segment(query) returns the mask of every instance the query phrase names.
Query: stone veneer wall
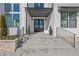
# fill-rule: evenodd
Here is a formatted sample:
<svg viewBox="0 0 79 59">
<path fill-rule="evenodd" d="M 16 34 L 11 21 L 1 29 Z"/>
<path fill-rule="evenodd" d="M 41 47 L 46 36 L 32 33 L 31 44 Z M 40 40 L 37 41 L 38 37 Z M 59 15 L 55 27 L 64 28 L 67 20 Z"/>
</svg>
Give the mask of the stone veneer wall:
<svg viewBox="0 0 79 59">
<path fill-rule="evenodd" d="M 18 42 L 17 44 L 18 40 L 19 39 L 16 39 L 12 40 L 0 40 L 0 52 L 11 52 L 11 53 L 15 52 L 17 47 L 18 47 Z"/>
</svg>

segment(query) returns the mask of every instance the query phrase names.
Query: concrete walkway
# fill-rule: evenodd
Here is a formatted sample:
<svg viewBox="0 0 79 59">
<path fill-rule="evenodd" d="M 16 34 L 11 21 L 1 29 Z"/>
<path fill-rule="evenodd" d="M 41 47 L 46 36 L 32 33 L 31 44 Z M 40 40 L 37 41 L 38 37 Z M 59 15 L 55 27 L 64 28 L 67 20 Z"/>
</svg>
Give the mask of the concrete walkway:
<svg viewBox="0 0 79 59">
<path fill-rule="evenodd" d="M 26 55 L 31 56 L 58 56 L 56 55 L 61 56 L 73 56 L 71 55 L 75 56 L 79 55 L 78 42 L 79 42 L 77 39 L 77 44 L 76 42 L 77 46 L 78 47 L 74 48 L 69 44 L 62 39 L 56 38 L 52 36 L 47 35 L 49 34 L 40 33 L 36 33 L 34 34 L 33 34 L 29 36 L 29 40 L 25 40 L 27 39 L 25 37 L 24 42 L 22 46 L 23 47 L 18 48 L 15 53 L 2 53 L 4 52 L 0 53 L 0 55 L 5 55 L 18 56 L 28 56 Z"/>
</svg>

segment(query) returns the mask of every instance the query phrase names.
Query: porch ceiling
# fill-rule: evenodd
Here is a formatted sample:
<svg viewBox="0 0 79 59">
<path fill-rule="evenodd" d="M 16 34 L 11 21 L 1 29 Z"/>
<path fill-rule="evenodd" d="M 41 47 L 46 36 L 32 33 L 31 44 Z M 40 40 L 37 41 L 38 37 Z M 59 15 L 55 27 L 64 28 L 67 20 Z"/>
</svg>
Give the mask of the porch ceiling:
<svg viewBox="0 0 79 59">
<path fill-rule="evenodd" d="M 27 10 L 29 13 L 31 17 L 47 17 L 50 13 L 52 10 L 52 8 L 27 8 Z"/>
</svg>

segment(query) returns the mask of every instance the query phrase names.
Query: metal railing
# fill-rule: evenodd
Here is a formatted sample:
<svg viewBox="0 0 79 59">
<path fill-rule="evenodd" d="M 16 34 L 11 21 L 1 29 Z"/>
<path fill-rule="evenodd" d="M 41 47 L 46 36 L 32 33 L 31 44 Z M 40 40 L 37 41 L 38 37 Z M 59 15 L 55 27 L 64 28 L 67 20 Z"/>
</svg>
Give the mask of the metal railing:
<svg viewBox="0 0 79 59">
<path fill-rule="evenodd" d="M 65 39 L 64 40 L 75 48 L 75 34 L 62 28 L 58 27 L 56 29 L 56 37 L 59 38 Z"/>
</svg>

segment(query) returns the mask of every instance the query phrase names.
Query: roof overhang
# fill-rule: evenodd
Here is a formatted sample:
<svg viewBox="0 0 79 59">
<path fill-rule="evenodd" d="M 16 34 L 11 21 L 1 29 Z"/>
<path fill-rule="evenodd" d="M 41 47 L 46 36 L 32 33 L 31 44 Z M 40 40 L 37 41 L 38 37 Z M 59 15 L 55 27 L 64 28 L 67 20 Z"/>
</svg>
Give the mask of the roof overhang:
<svg viewBox="0 0 79 59">
<path fill-rule="evenodd" d="M 79 7 L 62 7 L 57 11 L 62 12 L 79 12 Z"/>
<path fill-rule="evenodd" d="M 27 8 L 27 10 L 31 17 L 49 17 L 47 16 L 51 13 L 52 9 L 53 8 Z"/>
</svg>

